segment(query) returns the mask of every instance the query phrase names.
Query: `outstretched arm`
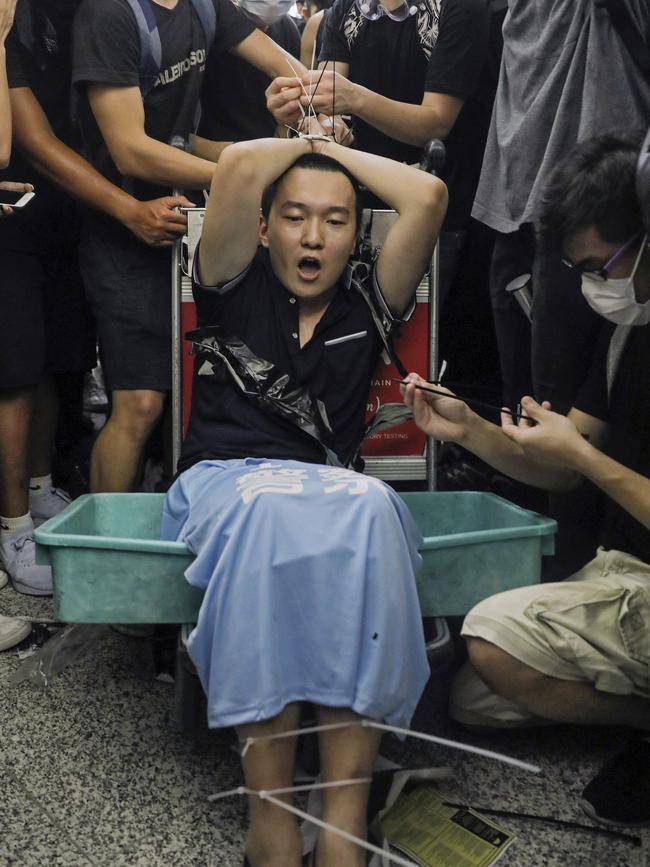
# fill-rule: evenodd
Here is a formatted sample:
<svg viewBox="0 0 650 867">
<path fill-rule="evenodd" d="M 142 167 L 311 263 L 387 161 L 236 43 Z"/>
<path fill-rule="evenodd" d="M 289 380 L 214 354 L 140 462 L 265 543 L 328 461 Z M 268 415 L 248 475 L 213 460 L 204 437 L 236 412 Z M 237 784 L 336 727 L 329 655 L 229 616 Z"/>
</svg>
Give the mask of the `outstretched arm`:
<svg viewBox="0 0 650 867">
<path fill-rule="evenodd" d="M 425 92 L 420 105 L 407 103 L 388 98 L 359 84 L 348 81 L 348 64 L 329 62 L 320 64 L 320 69 L 327 67 L 324 72 L 312 72 L 305 80 L 307 92 L 313 99 L 313 106 L 318 113 L 354 115 L 393 139 L 416 146 L 422 146 L 433 138 L 445 138 L 451 130 L 463 105 L 463 100 L 447 94 L 435 92 Z M 303 107 L 310 101 L 303 93 L 301 100 Z"/>
<path fill-rule="evenodd" d="M 607 456 L 599 448 L 605 438 L 606 424 L 573 408 L 567 417 L 549 411 L 528 396 L 522 399 L 522 409 L 538 423 L 534 426 L 513 425 L 511 420 L 503 419 L 503 432 L 523 451 L 524 455 L 549 467 L 558 467 L 588 479 L 614 500 L 644 526 L 650 529 L 650 480 Z"/>
<path fill-rule="evenodd" d="M 246 61 L 260 70 L 273 79 L 280 76 L 303 75 L 307 73 L 306 67 L 292 55 L 276 43 L 267 35 L 260 30 L 256 30 L 232 49 L 231 53 Z"/>
<path fill-rule="evenodd" d="M 107 214 L 122 223 L 141 240 L 148 244 L 162 246 L 170 245 L 175 237 L 185 232 L 186 218 L 173 209 L 182 206 L 191 206 L 191 202 L 183 197 L 171 197 L 142 202 L 137 200 L 110 182 L 93 168 L 88 162 L 62 142 L 54 133 L 39 103 L 29 87 L 11 88 L 11 105 L 14 121 L 15 143 L 39 172 L 88 205 Z"/>
<path fill-rule="evenodd" d="M 214 172 L 202 233 L 202 240 L 199 250 L 199 276 L 202 283 L 210 285 L 227 282 L 240 274 L 253 258 L 258 244 L 260 203 L 264 189 L 290 166 L 300 156 L 311 151 L 311 143 L 305 139 L 277 139 L 273 138 L 233 144 L 224 151 Z"/>
<path fill-rule="evenodd" d="M 9 163 L 11 152 L 12 128 L 6 65 L 6 53 L 5 42 L 13 23 L 16 0 L 0 0 L 0 168 L 5 168 Z"/>
<path fill-rule="evenodd" d="M 340 162 L 353 174 L 358 181 L 397 212 L 398 216 L 390 230 L 378 257 L 376 276 L 384 298 L 393 311 L 399 315 L 406 310 L 423 275 L 429 268 L 433 251 L 447 207 L 447 189 L 442 181 L 420 170 L 386 158 L 350 149 L 331 142 L 325 143 L 315 142 L 317 149 Z"/>
<path fill-rule="evenodd" d="M 439 440 L 456 442 L 498 470 L 524 483 L 548 490 L 566 491 L 576 487 L 587 473 L 583 455 L 587 447 L 604 459 L 598 448 L 606 439 L 608 427 L 605 423 L 574 408 L 566 417 L 550 411 L 548 404 L 541 406 L 529 397 L 522 398 L 522 410 L 538 423 L 533 427 L 525 419 L 516 427 L 507 413 L 502 414 L 502 428 L 474 413 L 468 405 L 457 399 L 435 396 L 409 385 L 403 389 L 405 403 L 413 409 L 415 421 L 424 432 Z M 408 378 L 412 383 L 423 382 L 417 374 L 410 374 Z"/>
</svg>

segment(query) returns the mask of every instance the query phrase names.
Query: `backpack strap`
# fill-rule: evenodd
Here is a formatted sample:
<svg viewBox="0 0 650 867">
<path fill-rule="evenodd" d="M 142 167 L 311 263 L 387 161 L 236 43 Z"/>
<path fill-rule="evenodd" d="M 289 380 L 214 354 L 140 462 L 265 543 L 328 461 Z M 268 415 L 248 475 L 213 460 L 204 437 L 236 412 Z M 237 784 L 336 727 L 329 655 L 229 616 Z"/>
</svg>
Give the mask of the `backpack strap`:
<svg viewBox="0 0 650 867">
<path fill-rule="evenodd" d="M 206 43 L 209 50 L 214 40 L 216 32 L 216 12 L 213 0 L 190 0 L 199 18 L 206 38 Z"/>
<path fill-rule="evenodd" d="M 140 42 L 140 65 L 139 69 L 140 87 L 143 98 L 154 86 L 162 66 L 162 48 L 156 20 L 150 0 L 127 0 L 137 24 Z"/>
<path fill-rule="evenodd" d="M 162 68 L 162 46 L 155 16 L 150 0 L 127 0 L 137 24 L 140 42 L 140 64 L 139 73 L 141 94 L 144 98 L 153 88 Z M 189 0 L 198 16 L 206 37 L 206 43 L 209 49 L 213 41 L 216 31 L 216 11 L 212 0 Z"/>
</svg>

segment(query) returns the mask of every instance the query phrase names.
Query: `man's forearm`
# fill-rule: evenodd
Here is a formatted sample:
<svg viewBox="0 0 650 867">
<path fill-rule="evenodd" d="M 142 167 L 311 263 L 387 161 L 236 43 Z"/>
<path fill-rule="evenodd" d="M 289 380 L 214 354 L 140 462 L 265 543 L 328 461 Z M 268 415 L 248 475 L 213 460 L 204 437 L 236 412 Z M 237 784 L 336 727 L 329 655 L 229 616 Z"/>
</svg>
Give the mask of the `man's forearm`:
<svg viewBox="0 0 650 867">
<path fill-rule="evenodd" d="M 190 135 L 190 153 L 197 157 L 215 163 L 217 163 L 225 148 L 234 142 L 228 141 L 216 141 L 196 135 Z"/>
<path fill-rule="evenodd" d="M 569 491 L 578 485 L 581 477 L 578 470 L 572 471 L 551 466 L 547 464 L 536 463 L 523 453 L 522 449 L 505 435 L 500 427 L 475 414 L 465 436 L 458 443 L 497 470 L 520 482 L 549 491 Z"/>
<path fill-rule="evenodd" d="M 295 75 L 302 76 L 307 73 L 306 67 L 296 58 L 276 43 L 264 32 L 256 30 L 231 50 L 233 54 L 253 65 L 272 79 L 278 77 Z"/>
<path fill-rule="evenodd" d="M 650 530 L 650 479 L 628 468 L 607 456 L 586 441 L 577 456 L 576 469 L 597 486 L 637 520 Z"/>
<path fill-rule="evenodd" d="M 121 222 L 127 222 L 135 200 L 127 193 L 109 181 L 92 167 L 86 160 L 66 145 L 52 133 L 24 136 L 17 130 L 16 143 L 33 166 L 42 174 L 67 192 L 79 199 L 89 206 L 105 213 Z"/>
<path fill-rule="evenodd" d="M 335 159 L 345 166 L 362 185 L 400 214 L 419 206 L 422 201 L 427 202 L 430 198 L 427 194 L 427 179 L 442 186 L 440 182 L 429 178 L 420 170 L 384 157 L 349 148 L 333 143 L 327 143 L 321 151 Z"/>
<path fill-rule="evenodd" d="M 350 108 L 350 112 L 391 138 L 404 143 L 422 147 L 430 140 L 436 138 L 445 138 L 450 130 L 433 107 L 396 101 L 383 96 L 360 85 L 354 85 L 354 100 Z"/>
<path fill-rule="evenodd" d="M 219 191 L 219 183 L 228 182 L 234 167 L 231 163 L 237 166 L 236 175 L 242 185 L 246 187 L 246 195 L 258 201 L 264 189 L 287 169 L 303 154 L 311 152 L 311 143 L 303 138 L 288 139 L 274 138 L 267 138 L 232 144 L 225 152 L 214 173 L 214 178 L 218 178 L 216 187 Z"/>
<path fill-rule="evenodd" d="M 156 140 L 143 134 L 134 141 L 125 144 L 123 148 L 111 153 L 121 174 L 142 180 L 155 185 L 193 189 L 200 189 L 208 187 L 214 171 L 214 163 Z"/>
</svg>

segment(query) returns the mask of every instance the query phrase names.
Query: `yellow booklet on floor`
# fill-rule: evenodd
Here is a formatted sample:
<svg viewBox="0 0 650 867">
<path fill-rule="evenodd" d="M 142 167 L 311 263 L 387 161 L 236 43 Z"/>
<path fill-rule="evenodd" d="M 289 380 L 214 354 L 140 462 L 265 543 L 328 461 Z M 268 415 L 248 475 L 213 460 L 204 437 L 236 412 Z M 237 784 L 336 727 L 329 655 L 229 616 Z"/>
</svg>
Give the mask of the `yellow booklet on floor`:
<svg viewBox="0 0 650 867">
<path fill-rule="evenodd" d="M 446 805 L 444 798 L 434 785 L 416 785 L 408 792 L 402 790 L 392 806 L 381 816 L 380 825 L 382 833 L 390 845 L 403 852 L 422 867 L 487 867 L 495 862 L 511 844 L 516 837 L 470 808 Z"/>
</svg>

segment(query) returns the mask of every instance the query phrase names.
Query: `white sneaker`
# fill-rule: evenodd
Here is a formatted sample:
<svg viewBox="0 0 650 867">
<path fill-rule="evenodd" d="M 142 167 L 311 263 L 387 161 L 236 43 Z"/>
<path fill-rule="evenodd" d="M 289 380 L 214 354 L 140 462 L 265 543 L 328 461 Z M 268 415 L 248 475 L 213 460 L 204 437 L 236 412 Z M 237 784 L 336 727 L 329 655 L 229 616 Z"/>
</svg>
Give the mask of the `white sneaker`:
<svg viewBox="0 0 650 867">
<path fill-rule="evenodd" d="M 0 562 L 8 573 L 14 589 L 19 592 L 30 595 L 51 595 L 53 590 L 51 567 L 36 565 L 35 546 L 31 528 L 22 534 L 0 543 Z"/>
<path fill-rule="evenodd" d="M 70 496 L 62 489 L 53 487 L 48 491 L 41 491 L 39 487 L 34 488 L 30 487 L 29 498 L 29 510 L 34 521 L 42 522 L 51 518 L 63 511 L 71 502 Z"/>
<path fill-rule="evenodd" d="M 31 625 L 29 622 L 0 615 L 0 652 L 8 649 L 20 643 L 31 631 Z"/>
</svg>

